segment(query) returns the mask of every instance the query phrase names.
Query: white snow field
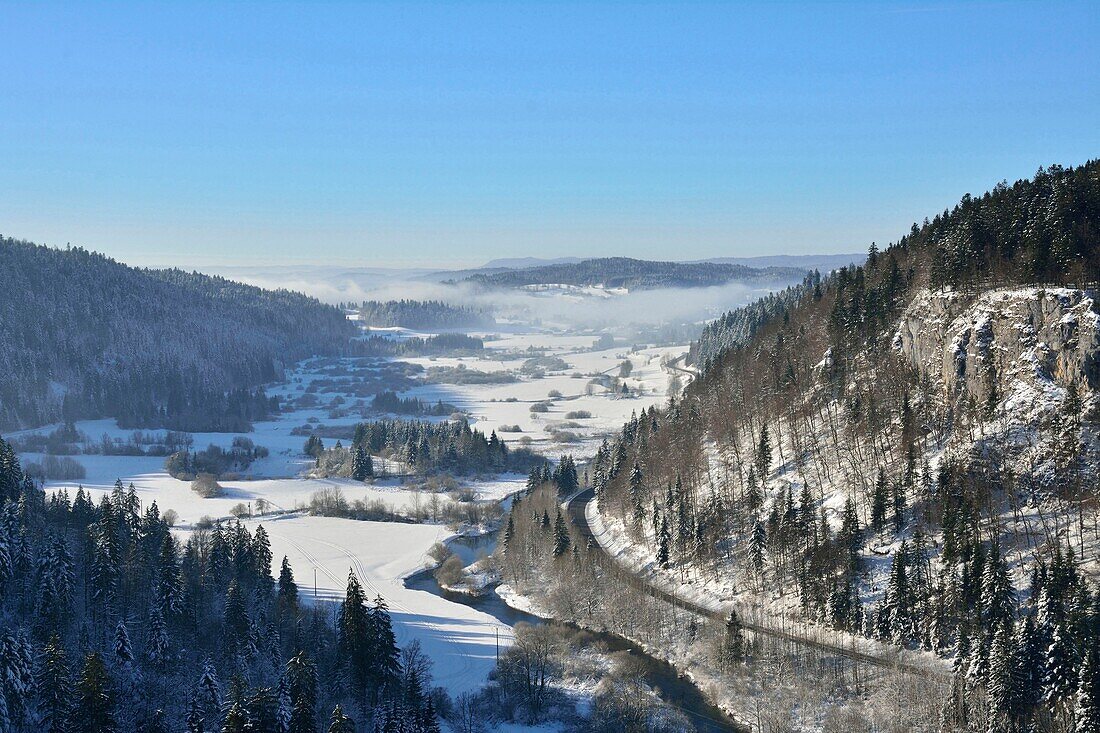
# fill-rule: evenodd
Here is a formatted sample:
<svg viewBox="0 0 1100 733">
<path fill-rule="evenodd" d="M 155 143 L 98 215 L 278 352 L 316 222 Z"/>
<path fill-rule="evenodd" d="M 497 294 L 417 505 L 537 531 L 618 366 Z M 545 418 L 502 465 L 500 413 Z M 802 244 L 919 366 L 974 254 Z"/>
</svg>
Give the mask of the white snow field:
<svg viewBox="0 0 1100 733">
<path fill-rule="evenodd" d="M 401 647 L 417 639 L 425 653 L 433 660 L 433 683 L 445 687 L 452 696 L 481 688 L 495 663 L 497 648 L 504 649 L 512 642 L 512 629 L 487 614 L 424 591 L 405 589 L 403 580 L 421 570 L 431 561 L 426 552 L 435 544 L 454 535 L 441 525 L 372 522 L 293 514 L 243 522 L 252 531 L 262 523 L 270 538 L 276 572 L 284 555 L 293 569 L 301 598 L 306 601 L 340 601 L 344 595 L 350 570 L 355 572 L 371 601 L 380 594 L 388 604 L 398 642 Z M 185 538 L 187 530 L 177 532 Z"/>
</svg>

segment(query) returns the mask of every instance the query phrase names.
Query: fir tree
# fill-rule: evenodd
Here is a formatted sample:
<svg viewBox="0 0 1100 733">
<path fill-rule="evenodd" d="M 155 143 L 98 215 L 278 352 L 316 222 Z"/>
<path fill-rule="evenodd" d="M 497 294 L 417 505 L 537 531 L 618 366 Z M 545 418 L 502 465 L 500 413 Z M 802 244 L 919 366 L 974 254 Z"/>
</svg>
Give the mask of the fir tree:
<svg viewBox="0 0 1100 733">
<path fill-rule="evenodd" d="M 757 444 L 755 456 L 755 462 L 756 472 L 762 482 L 766 482 L 770 471 L 772 456 L 772 448 L 767 424 L 765 423 L 761 429 L 759 440 Z"/>
<path fill-rule="evenodd" d="M 354 723 L 342 710 L 338 703 L 332 713 L 328 733 L 355 733 L 355 727 Z"/>
<path fill-rule="evenodd" d="M 1088 651 L 1084 656 L 1084 661 L 1080 672 L 1075 701 L 1075 709 L 1076 727 L 1074 733 L 1100 733 L 1100 647 L 1094 637 Z"/>
<path fill-rule="evenodd" d="M 354 449 L 354 454 L 352 466 L 352 478 L 357 481 L 365 481 L 374 476 L 374 471 L 372 457 L 362 442 L 356 442 Z"/>
<path fill-rule="evenodd" d="M 208 656 L 204 661 L 202 673 L 198 682 L 196 697 L 199 706 L 202 712 L 201 716 L 208 729 L 212 730 L 216 729 L 221 707 L 221 689 L 212 659 Z"/>
<path fill-rule="evenodd" d="M 281 617 L 290 617 L 296 615 L 298 607 L 298 588 L 290 565 L 285 555 L 282 560 L 278 581 L 277 609 Z"/>
<path fill-rule="evenodd" d="M 170 648 L 166 624 L 159 606 L 154 605 L 151 612 L 148 626 L 147 647 L 147 655 L 154 668 L 162 669 L 170 661 Z"/>
<path fill-rule="evenodd" d="M 392 623 L 385 600 L 380 595 L 375 598 L 374 603 L 369 612 L 374 648 L 375 678 L 378 683 L 378 690 L 385 691 L 396 689 L 401 677 L 400 655 L 392 627 Z"/>
<path fill-rule="evenodd" d="M 69 733 L 69 714 L 71 703 L 71 675 L 66 654 L 59 637 L 55 634 L 47 643 L 42 654 L 41 670 L 36 680 L 40 726 L 43 733 Z"/>
<path fill-rule="evenodd" d="M 873 493 L 871 511 L 871 528 L 873 532 L 878 533 L 882 531 L 885 527 L 888 498 L 887 493 L 887 483 L 884 470 L 880 468 L 878 474 Z"/>
<path fill-rule="evenodd" d="M 114 710 L 115 704 L 111 684 L 105 664 L 98 653 L 93 652 L 87 656 L 82 670 L 77 680 L 75 690 L 75 703 L 72 713 L 70 729 L 73 733 L 113 733 L 117 730 Z"/>
<path fill-rule="evenodd" d="M 554 557 L 560 557 L 566 553 L 570 547 L 570 540 L 568 531 L 561 511 L 559 510 L 556 517 L 554 529 L 554 542 L 553 553 Z"/>
<path fill-rule="evenodd" d="M 662 567 L 668 567 L 670 558 L 670 536 L 667 519 L 667 515 L 662 516 L 658 536 L 657 559 L 658 564 Z"/>
<path fill-rule="evenodd" d="M 754 525 L 752 534 L 750 540 L 750 555 L 753 566 L 758 575 L 763 574 L 765 554 L 766 555 L 768 541 L 766 529 L 763 523 L 757 520 Z"/>
<path fill-rule="evenodd" d="M 372 666 L 372 633 L 371 620 L 366 602 L 366 597 L 361 585 L 353 572 L 349 572 L 345 596 L 340 608 L 337 620 L 337 627 L 340 648 L 344 663 L 350 672 L 352 687 L 361 701 L 365 701 L 367 693 L 373 685 L 377 683 Z"/>
<path fill-rule="evenodd" d="M 292 710 L 286 733 L 317 733 L 315 714 L 317 695 L 317 673 L 315 665 L 309 659 L 304 652 L 300 652 L 287 663 L 286 669 Z"/>
</svg>

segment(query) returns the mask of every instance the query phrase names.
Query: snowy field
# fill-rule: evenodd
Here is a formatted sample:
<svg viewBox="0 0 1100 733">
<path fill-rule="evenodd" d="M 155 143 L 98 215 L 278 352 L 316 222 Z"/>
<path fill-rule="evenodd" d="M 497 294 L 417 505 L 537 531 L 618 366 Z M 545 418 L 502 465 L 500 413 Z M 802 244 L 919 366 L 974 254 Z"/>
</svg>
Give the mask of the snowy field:
<svg viewBox="0 0 1100 733">
<path fill-rule="evenodd" d="M 423 591 L 405 589 L 403 579 L 423 569 L 430 560 L 426 552 L 436 543 L 448 539 L 452 534 L 440 525 L 413 525 L 297 515 L 288 515 L 244 522 L 252 532 L 261 523 L 269 535 L 276 567 L 285 555 L 290 563 L 302 598 L 310 602 L 343 599 L 350 570 L 355 572 L 371 601 L 380 594 L 389 606 L 398 643 L 403 646 L 416 639 L 432 660 L 434 684 L 444 686 L 452 696 L 480 688 L 495 663 L 498 641 L 501 649 L 511 644 L 512 630 L 485 613 Z M 177 533 L 186 537 L 186 530 Z"/>
</svg>

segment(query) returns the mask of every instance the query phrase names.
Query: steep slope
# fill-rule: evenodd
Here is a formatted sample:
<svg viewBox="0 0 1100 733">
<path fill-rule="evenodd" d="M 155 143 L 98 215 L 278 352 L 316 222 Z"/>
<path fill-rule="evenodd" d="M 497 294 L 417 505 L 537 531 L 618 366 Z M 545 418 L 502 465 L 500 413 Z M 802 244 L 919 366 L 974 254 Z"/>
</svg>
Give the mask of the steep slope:
<svg viewBox="0 0 1100 733">
<path fill-rule="evenodd" d="M 139 270 L 80 248 L 55 249 L 6 238 L 0 241 L 0 374 L 0 427 L 36 425 L 64 418 L 115 416 L 125 425 L 153 425 L 191 429 L 243 429 L 249 420 L 265 413 L 271 405 L 254 388 L 277 377 L 284 364 L 315 353 L 335 353 L 355 331 L 339 310 L 294 292 L 264 290 L 219 278 L 175 270 Z"/>
<path fill-rule="evenodd" d="M 722 319 L 706 334 L 711 353 L 682 401 L 665 411 L 643 413 L 597 456 L 592 469 L 602 521 L 668 587 L 690 581 L 690 591 L 765 614 L 782 610 L 813 624 L 959 658 L 957 695 L 944 706 L 944 730 L 1017 730 L 1027 722 L 1055 731 L 1072 731 L 1080 709 L 1100 691 L 1082 661 L 1100 661 L 1094 582 L 1100 571 L 1100 502 L 1095 481 L 1100 465 L 1097 297 L 1085 284 L 1100 281 L 1100 161 L 1071 169 L 1053 168 L 961 203 L 855 267 L 845 269 L 746 314 Z"/>
</svg>

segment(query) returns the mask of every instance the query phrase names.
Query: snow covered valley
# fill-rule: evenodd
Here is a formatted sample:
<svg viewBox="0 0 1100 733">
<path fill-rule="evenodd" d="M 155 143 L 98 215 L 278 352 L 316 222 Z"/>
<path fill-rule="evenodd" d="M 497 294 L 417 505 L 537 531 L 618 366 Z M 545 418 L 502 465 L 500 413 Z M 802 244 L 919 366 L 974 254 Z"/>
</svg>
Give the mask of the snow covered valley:
<svg viewBox="0 0 1100 733">
<path fill-rule="evenodd" d="M 183 542 L 194 531 L 207 531 L 212 522 L 240 520 L 251 533 L 262 524 L 269 538 L 275 567 L 286 557 L 306 603 L 325 603 L 343 597 L 349 572 L 354 572 L 370 599 L 380 595 L 389 607 L 398 643 L 403 647 L 415 640 L 432 662 L 432 684 L 442 686 L 453 699 L 482 688 L 496 665 L 498 652 L 513 643 L 513 623 L 523 615 L 486 611 L 472 600 L 424 588 L 424 581 L 407 586 L 405 581 L 438 563 L 431 553 L 437 543 L 453 543 L 462 533 L 487 529 L 440 515 L 440 509 L 502 503 L 525 486 L 525 474 L 503 472 L 448 477 L 421 476 L 393 456 L 373 455 L 375 477 L 365 482 L 342 476 L 317 474 L 315 457 L 304 453 L 308 435 L 318 435 L 326 447 L 351 442 L 357 422 L 403 417 L 374 410 L 369 390 L 394 389 L 402 399 L 418 399 L 427 405 L 446 404 L 462 415 L 434 414 L 404 419 L 466 420 L 473 429 L 495 434 L 509 446 L 553 458 L 565 453 L 587 456 L 634 414 L 667 401 L 669 392 L 691 377 L 679 363 L 688 345 L 633 347 L 593 335 L 515 328 L 505 334 L 484 334 L 484 352 L 449 356 L 311 358 L 295 366 L 283 382 L 265 388 L 283 407 L 269 420 L 255 423 L 249 433 L 192 433 L 182 436 L 187 450 L 198 452 L 211 445 L 228 452 L 245 440 L 260 451 L 247 465 L 219 476 L 217 496 L 199 496 L 188 479 L 169 475 L 164 455 L 129 455 L 125 453 L 164 453 L 158 448 L 182 437 L 157 430 L 131 431 L 108 419 L 49 425 L 8 435 L 25 465 L 33 468 L 63 458 L 74 474 L 72 478 L 47 478 L 44 484 L 49 493 L 84 491 L 96 503 L 119 483 L 133 487 L 144 511 L 155 501 L 160 512 L 173 514 L 174 532 Z M 594 673 L 578 672 L 561 690 L 583 710 L 613 652 L 626 652 L 628 645 L 607 638 L 586 640 Z M 310 513 L 318 495 L 336 489 L 349 504 L 379 505 L 397 521 L 367 521 Z M 647 660 L 649 681 L 682 701 L 681 706 L 705 709 L 705 702 L 670 666 Z M 387 338 L 410 338 L 431 335 L 387 328 Z M 548 730 L 544 727 L 500 726 L 500 730 Z M 64 450 L 56 451 L 58 433 L 67 433 Z M 478 559 L 467 552 L 467 564 Z"/>
</svg>

